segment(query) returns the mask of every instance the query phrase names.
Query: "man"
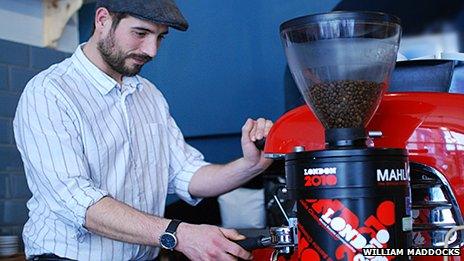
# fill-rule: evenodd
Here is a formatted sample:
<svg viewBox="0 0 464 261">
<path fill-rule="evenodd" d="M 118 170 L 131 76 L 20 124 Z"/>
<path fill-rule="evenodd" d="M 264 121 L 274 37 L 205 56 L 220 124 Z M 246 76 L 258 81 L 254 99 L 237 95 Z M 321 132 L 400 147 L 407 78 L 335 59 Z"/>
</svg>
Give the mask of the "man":
<svg viewBox="0 0 464 261">
<path fill-rule="evenodd" d="M 23 235 L 27 257 L 36 260 L 58 260 L 62 258 L 85 260 L 150 260 L 157 256 L 159 246 L 180 251 L 193 260 L 232 260 L 237 258 L 250 259 L 251 255 L 232 241 L 244 239 L 237 231 L 206 225 L 195 225 L 162 218 L 167 193 L 172 192 L 191 204 L 197 204 L 201 197 L 215 196 L 234 189 L 262 172 L 271 163 L 252 143 L 266 136 L 272 125 L 270 121 L 261 118 L 257 120 L 248 119 L 242 129 L 242 141 L 243 157 L 224 166 L 205 163 L 201 154 L 185 142 L 181 133 L 169 112 L 166 101 L 153 84 L 137 75 L 143 65 L 154 57 L 170 27 L 185 31 L 188 25 L 172 0 L 106 0 L 97 2 L 94 32 L 88 42 L 79 46 L 72 57 L 41 72 L 28 83 L 20 100 L 14 122 L 15 138 L 23 159 L 27 180 L 33 196 L 28 202 L 29 218 L 24 228 Z"/>
</svg>

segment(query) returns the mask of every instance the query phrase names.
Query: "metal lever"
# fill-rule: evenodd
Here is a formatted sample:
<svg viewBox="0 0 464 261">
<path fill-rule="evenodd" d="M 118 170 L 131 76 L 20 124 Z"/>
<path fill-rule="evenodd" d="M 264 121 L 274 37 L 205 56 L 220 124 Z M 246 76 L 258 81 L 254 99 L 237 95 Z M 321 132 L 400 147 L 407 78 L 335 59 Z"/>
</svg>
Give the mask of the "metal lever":
<svg viewBox="0 0 464 261">
<path fill-rule="evenodd" d="M 255 145 L 258 150 L 263 151 L 265 147 L 266 139 L 267 138 L 263 138 L 255 141 L 254 142 Z"/>
<path fill-rule="evenodd" d="M 290 225 L 290 221 L 286 213 L 283 208 L 283 207 L 280 202 L 279 198 L 275 195 L 273 196 L 276 202 L 284 216 L 287 221 L 287 224 Z"/>
</svg>

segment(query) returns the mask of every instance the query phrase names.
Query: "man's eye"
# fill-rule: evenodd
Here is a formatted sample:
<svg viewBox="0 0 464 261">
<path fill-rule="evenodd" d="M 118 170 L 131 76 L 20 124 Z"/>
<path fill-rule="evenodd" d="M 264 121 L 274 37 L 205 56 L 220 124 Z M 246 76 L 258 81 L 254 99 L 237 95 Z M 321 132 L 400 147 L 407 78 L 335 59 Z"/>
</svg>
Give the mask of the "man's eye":
<svg viewBox="0 0 464 261">
<path fill-rule="evenodd" d="M 159 41 L 160 40 L 165 39 L 166 35 L 162 34 L 158 36 Z"/>
<path fill-rule="evenodd" d="M 135 32 L 135 33 L 138 37 L 142 37 L 146 36 L 146 32 Z"/>
</svg>

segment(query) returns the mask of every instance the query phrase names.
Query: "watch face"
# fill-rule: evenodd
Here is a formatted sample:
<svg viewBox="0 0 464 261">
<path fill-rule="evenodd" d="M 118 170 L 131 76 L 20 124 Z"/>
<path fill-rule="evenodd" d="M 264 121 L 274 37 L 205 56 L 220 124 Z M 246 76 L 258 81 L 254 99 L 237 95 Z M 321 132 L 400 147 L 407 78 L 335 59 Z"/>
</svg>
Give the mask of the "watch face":
<svg viewBox="0 0 464 261">
<path fill-rule="evenodd" d="M 177 240 L 175 236 L 173 234 L 169 233 L 165 233 L 161 235 L 160 239 L 160 243 L 163 248 L 169 249 L 173 250 L 177 243 Z"/>
</svg>

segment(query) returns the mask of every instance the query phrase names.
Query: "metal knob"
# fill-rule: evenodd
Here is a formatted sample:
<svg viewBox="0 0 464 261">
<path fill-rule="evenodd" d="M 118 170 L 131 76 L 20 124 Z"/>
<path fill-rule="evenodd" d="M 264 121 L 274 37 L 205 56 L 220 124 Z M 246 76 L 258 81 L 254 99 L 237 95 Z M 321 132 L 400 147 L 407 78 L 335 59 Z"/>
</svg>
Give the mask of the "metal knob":
<svg viewBox="0 0 464 261">
<path fill-rule="evenodd" d="M 293 237 L 291 229 L 288 227 L 282 226 L 284 227 L 274 227 L 270 229 L 271 242 L 274 244 L 278 245 L 293 244 Z"/>
<path fill-rule="evenodd" d="M 380 131 L 369 131 L 368 134 L 369 137 L 374 138 L 378 138 L 382 137 L 383 133 Z"/>
<path fill-rule="evenodd" d="M 305 147 L 303 146 L 295 146 L 293 149 L 294 152 L 301 152 L 305 151 Z"/>
</svg>

